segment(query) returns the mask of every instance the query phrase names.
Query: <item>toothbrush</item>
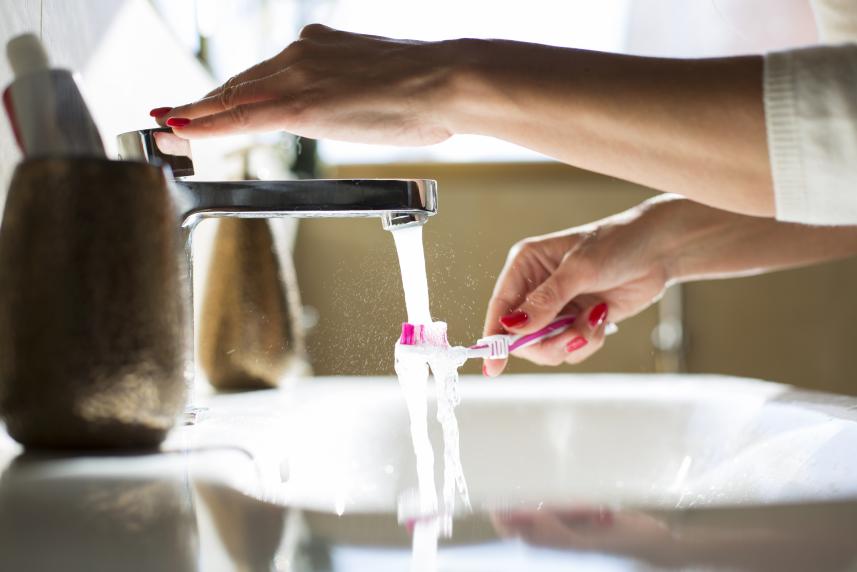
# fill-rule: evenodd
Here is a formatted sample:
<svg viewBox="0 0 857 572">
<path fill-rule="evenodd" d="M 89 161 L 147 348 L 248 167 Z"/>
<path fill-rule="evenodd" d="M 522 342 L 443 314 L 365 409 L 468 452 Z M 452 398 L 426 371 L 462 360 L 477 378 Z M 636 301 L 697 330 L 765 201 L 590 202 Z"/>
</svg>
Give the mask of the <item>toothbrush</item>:
<svg viewBox="0 0 857 572">
<path fill-rule="evenodd" d="M 438 348 L 448 348 L 463 353 L 465 359 L 477 358 L 482 359 L 505 359 L 513 352 L 558 335 L 567 330 L 575 321 L 578 316 L 570 315 L 561 315 L 544 327 L 534 332 L 528 334 L 516 335 L 499 334 L 479 339 L 476 344 L 465 348 L 461 347 L 450 348 L 446 337 L 445 328 L 440 332 L 434 332 L 421 324 L 403 323 L 401 336 L 398 345 L 410 353 L 431 353 Z M 610 335 L 618 331 L 618 327 L 613 323 L 608 323 L 605 328 L 606 335 Z"/>
</svg>

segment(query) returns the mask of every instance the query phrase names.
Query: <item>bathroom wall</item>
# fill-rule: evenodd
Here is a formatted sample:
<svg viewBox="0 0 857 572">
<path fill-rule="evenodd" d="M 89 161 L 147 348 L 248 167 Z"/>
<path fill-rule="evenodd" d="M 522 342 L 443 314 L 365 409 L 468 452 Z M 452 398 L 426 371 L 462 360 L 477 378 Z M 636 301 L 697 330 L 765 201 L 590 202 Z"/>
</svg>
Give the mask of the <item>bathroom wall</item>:
<svg viewBox="0 0 857 572">
<path fill-rule="evenodd" d="M 147 113 L 153 107 L 191 101 L 212 88 L 215 82 L 189 49 L 184 46 L 147 0 L 0 0 L 0 88 L 5 88 L 13 77 L 5 56 L 5 45 L 8 39 L 26 31 L 40 35 L 54 65 L 79 72 L 87 102 L 99 128 L 109 155 L 115 155 L 115 136 L 125 131 L 156 126 Z M 196 170 L 209 179 L 226 179 L 241 176 L 241 158 L 234 150 L 248 147 L 248 138 L 241 136 L 194 142 L 193 153 Z M 205 221 L 199 228 L 194 239 L 197 314 L 201 302 L 212 239 L 217 221 Z M 4 113 L 0 123 L 0 209 L 5 201 L 5 193 L 14 168 L 21 158 Z"/>
<path fill-rule="evenodd" d="M 41 37 L 54 64 L 80 72 L 88 102 L 109 152 L 115 151 L 114 137 L 121 132 L 154 125 L 147 111 L 158 105 L 195 98 L 213 85 L 211 78 L 190 52 L 181 45 L 146 0 L 89 0 L 85 2 L 62 0 L 1 0 L 0 5 L 0 41 L 5 55 L 5 43 L 11 37 L 24 32 L 33 32 Z M 4 117 L 0 122 L 0 189 L 5 193 L 12 170 L 20 157 Z M 202 144 L 195 152 L 197 160 L 217 168 L 217 160 L 207 161 L 209 155 L 217 156 L 218 150 Z M 11 80 L 11 72 L 4 54 L 0 59 L 0 85 L 4 88 Z"/>
<path fill-rule="evenodd" d="M 425 245 L 434 317 L 449 322 L 451 341 L 461 343 L 476 339 L 481 330 L 485 305 L 510 245 L 519 239 L 594 220 L 634 205 L 652 194 L 645 188 L 553 163 L 356 165 L 331 170 L 331 177 L 425 177 L 439 180 L 439 214 L 425 226 Z M 683 286 L 686 337 L 685 360 L 687 372 L 724 373 L 781 381 L 815 389 L 857 394 L 857 258 L 845 261 L 751 278 L 696 283 Z M 308 340 L 314 368 L 318 374 L 375 374 L 391 372 L 391 347 L 405 313 L 392 239 L 376 220 L 312 221 L 301 224 L 296 251 L 296 263 L 304 301 L 317 309 L 321 319 Z M 656 371 L 657 353 L 651 343 L 651 333 L 658 320 L 655 308 L 621 324 L 620 330 L 595 357 L 578 366 L 545 369 L 516 359 L 511 364 L 511 372 Z M 466 366 L 469 373 L 478 373 L 478 363 Z"/>
</svg>

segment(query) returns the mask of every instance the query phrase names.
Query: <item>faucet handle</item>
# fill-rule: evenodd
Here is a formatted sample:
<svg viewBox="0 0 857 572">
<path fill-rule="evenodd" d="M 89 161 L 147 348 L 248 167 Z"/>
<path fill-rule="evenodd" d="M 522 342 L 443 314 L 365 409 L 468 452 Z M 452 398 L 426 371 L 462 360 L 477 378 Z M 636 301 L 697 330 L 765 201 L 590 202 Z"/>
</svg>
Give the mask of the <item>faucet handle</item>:
<svg viewBox="0 0 857 572">
<path fill-rule="evenodd" d="M 149 128 L 122 133 L 117 138 L 120 159 L 143 161 L 149 163 L 169 165 L 175 178 L 180 178 L 194 175 L 194 169 L 191 152 L 190 142 L 175 135 L 170 128 Z"/>
</svg>

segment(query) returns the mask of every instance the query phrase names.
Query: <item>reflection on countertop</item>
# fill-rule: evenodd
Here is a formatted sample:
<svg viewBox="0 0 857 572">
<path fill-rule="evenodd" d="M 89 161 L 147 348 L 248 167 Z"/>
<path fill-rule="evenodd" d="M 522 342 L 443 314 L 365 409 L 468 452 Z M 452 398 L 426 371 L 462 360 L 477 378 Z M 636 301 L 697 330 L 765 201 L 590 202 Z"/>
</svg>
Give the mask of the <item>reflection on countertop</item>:
<svg viewBox="0 0 857 572">
<path fill-rule="evenodd" d="M 329 392 L 344 385 L 320 382 L 322 389 L 215 396 L 206 403 L 211 413 L 196 425 L 177 428 L 162 451 L 149 454 L 73 455 L 22 453 L 0 438 L 0 570 L 85 570 L 322 571 L 407 570 L 410 564 L 411 539 L 408 522 L 401 522 L 387 485 L 400 492 L 411 486 L 405 465 L 412 459 L 398 454 L 397 442 L 376 439 L 364 456 L 384 465 L 378 474 L 395 476 L 391 482 L 371 482 L 372 472 L 356 466 L 353 474 L 333 475 L 340 480 L 355 480 L 374 497 L 360 500 L 351 495 L 341 516 L 314 495 L 288 489 L 290 479 L 303 488 L 313 468 L 342 470 L 342 466 L 289 455 L 282 447 L 294 452 L 294 438 L 285 440 L 282 431 L 294 431 L 291 421 L 308 431 L 317 430 L 303 415 L 318 416 L 309 396 L 341 400 L 346 396 Z M 670 569 L 814 571 L 853 570 L 857 564 L 857 496 L 830 493 L 830 498 L 749 499 L 745 502 L 644 505 L 620 494 L 589 503 L 578 490 L 565 501 L 554 490 L 542 503 L 532 489 L 522 492 L 498 473 L 492 495 L 482 495 L 473 514 L 462 514 L 455 520 L 453 537 L 440 541 L 439 570 L 650 570 Z M 364 388 L 378 407 L 385 391 L 377 386 Z M 769 400 L 782 402 L 782 392 L 764 392 Z M 320 494 L 331 475 L 318 474 Z M 330 441 L 322 441 L 330 455 L 340 455 Z M 355 430 L 343 416 L 341 430 Z"/>
<path fill-rule="evenodd" d="M 408 527 L 400 525 L 395 513 L 335 514 L 291 508 L 255 498 L 216 481 L 193 477 L 188 468 L 194 463 L 180 455 L 77 460 L 18 457 L 0 479 L 0 570 L 68 570 L 75 571 L 128 570 L 260 570 L 318 571 L 407 570 L 410 556 Z M 439 555 L 440 569 L 497 570 L 552 570 L 571 564 L 587 570 L 698 569 L 804 571 L 847 570 L 857 559 L 857 500 L 849 502 L 666 511 L 642 511 L 574 506 L 508 510 L 469 515 L 456 521 L 454 537 L 442 543 Z M 212 455 L 226 466 L 237 461 L 219 453 Z"/>
</svg>

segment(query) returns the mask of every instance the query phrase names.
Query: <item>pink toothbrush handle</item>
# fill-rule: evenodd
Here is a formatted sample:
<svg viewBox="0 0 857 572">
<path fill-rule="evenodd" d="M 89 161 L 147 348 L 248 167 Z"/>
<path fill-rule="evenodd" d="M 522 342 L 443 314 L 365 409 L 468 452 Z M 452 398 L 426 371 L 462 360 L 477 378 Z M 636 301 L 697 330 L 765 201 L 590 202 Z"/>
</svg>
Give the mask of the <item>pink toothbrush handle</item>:
<svg viewBox="0 0 857 572">
<path fill-rule="evenodd" d="M 510 353 L 544 339 L 558 335 L 569 328 L 576 321 L 576 316 L 570 315 L 564 315 L 559 317 L 544 327 L 532 333 L 515 337 L 510 343 L 509 348 Z"/>
</svg>

